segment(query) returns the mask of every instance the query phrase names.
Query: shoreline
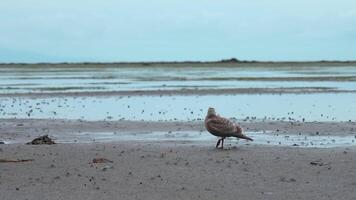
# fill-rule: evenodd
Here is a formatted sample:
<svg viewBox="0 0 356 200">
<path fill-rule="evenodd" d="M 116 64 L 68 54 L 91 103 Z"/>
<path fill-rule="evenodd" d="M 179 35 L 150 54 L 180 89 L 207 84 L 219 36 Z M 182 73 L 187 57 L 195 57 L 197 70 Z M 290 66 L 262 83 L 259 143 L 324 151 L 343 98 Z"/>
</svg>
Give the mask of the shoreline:
<svg viewBox="0 0 356 200">
<path fill-rule="evenodd" d="M 98 132 L 115 131 L 115 130 L 124 132 L 147 131 L 204 131 L 204 121 L 148 121 L 108 120 L 92 121 L 80 120 L 58 119 L 24 119 L 11 118 L 7 119 L 0 119 L 1 132 L 6 132 L 6 129 L 12 129 L 12 133 L 21 133 L 32 128 L 41 131 L 41 129 L 49 129 L 46 131 L 53 129 L 53 133 L 57 133 L 63 130 L 76 132 L 80 131 L 83 132 L 87 131 Z M 335 133 L 343 135 L 347 135 L 356 130 L 356 121 L 346 122 L 308 122 L 268 120 L 238 120 L 234 119 L 232 120 L 243 127 L 245 131 L 251 131 L 255 132 L 266 131 L 276 131 L 282 133 L 297 133 L 301 132 L 309 134 L 315 134 L 319 129 L 320 135 L 328 135 Z"/>
<path fill-rule="evenodd" d="M 204 125 L 204 121 L 145 121 L 111 120 L 88 121 L 84 120 L 54 119 L 24 119 L 11 118 L 7 119 L 0 119 L 0 123 L 3 130 L 13 128 L 12 132 L 21 132 L 32 127 L 36 129 L 49 127 L 53 127 L 52 131 L 73 130 L 73 132 L 82 131 L 90 131 L 99 132 L 100 130 L 105 131 L 112 131 L 119 130 L 125 132 L 131 131 L 133 132 L 142 130 L 151 131 L 175 131 L 179 130 L 184 131 L 200 131 L 205 130 Z M 319 130 L 321 135 L 328 135 L 335 132 L 341 133 L 342 132 L 352 132 L 356 131 L 356 121 L 346 122 L 300 122 L 296 121 L 266 120 L 239 120 L 233 119 L 236 123 L 241 125 L 245 130 L 258 132 L 259 131 L 276 130 L 278 129 L 280 133 L 297 133 L 302 132 L 311 134 L 318 130 Z"/>
<path fill-rule="evenodd" d="M 10 144 L 23 144 L 30 141 L 39 136 L 44 135 L 48 135 L 59 143 L 73 143 L 77 144 L 86 143 L 105 143 L 125 141 L 132 142 L 138 141 L 155 142 L 185 142 L 198 144 L 206 142 L 213 143 L 216 139 L 205 130 L 203 121 L 192 121 L 188 122 L 178 121 L 174 122 L 154 121 L 88 121 L 76 120 L 54 119 L 0 119 L 0 141 Z M 253 136 L 256 141 L 251 143 L 239 142 L 232 138 L 228 143 L 232 145 L 247 145 L 258 146 L 263 145 L 276 146 L 291 146 L 328 148 L 353 146 L 356 139 L 355 129 L 356 122 L 298 122 L 276 121 L 235 121 L 242 126 L 246 134 Z"/>
<path fill-rule="evenodd" d="M 42 92 L 20 93 L 0 93 L 0 97 L 23 97 L 40 98 L 63 97 L 75 97 L 116 96 L 171 96 L 176 95 L 185 96 L 200 95 L 198 96 L 215 95 L 245 95 L 264 94 L 270 94 L 274 95 L 287 94 L 304 94 L 327 93 L 356 93 L 356 90 L 342 90 L 333 88 L 325 87 L 293 87 L 289 88 L 246 88 L 224 89 L 191 89 L 169 90 L 149 90 L 117 91 L 100 91 L 66 92 Z"/>
</svg>

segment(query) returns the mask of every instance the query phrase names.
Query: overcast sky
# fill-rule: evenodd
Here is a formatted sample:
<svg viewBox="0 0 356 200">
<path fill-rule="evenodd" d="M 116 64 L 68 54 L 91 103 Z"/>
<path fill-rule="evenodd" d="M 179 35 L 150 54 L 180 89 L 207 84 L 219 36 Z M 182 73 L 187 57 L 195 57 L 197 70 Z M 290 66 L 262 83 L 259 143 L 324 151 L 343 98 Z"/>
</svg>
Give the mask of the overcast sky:
<svg viewBox="0 0 356 200">
<path fill-rule="evenodd" d="M 123 61 L 171 61 L 194 60 L 216 60 L 233 57 L 244 60 L 356 60 L 356 0 L 350 0 L 236 0 L 119 0 L 0 0 L 0 62 L 71 62 L 90 61 L 94 62 Z"/>
</svg>

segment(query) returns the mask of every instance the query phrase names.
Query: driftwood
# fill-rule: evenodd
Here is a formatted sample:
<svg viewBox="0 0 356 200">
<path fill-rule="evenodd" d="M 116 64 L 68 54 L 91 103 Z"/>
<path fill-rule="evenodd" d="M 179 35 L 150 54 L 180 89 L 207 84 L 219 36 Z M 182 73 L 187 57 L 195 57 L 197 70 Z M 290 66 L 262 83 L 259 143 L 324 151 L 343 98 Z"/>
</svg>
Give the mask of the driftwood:
<svg viewBox="0 0 356 200">
<path fill-rule="evenodd" d="M 92 163 L 112 163 L 114 162 L 105 158 L 94 158 L 92 161 Z"/>
<path fill-rule="evenodd" d="M 0 159 L 0 163 L 13 163 L 28 162 L 33 161 L 33 159 L 22 159 L 12 160 L 4 159 Z"/>
</svg>

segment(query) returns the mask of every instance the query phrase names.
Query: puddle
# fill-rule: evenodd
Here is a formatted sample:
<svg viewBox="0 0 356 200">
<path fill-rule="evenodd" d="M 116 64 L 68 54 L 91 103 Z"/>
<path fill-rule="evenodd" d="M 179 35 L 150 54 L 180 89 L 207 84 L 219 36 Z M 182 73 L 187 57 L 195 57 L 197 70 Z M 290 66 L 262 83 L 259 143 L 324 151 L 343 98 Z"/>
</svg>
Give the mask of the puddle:
<svg viewBox="0 0 356 200">
<path fill-rule="evenodd" d="M 339 94 L 294 94 L 274 95 L 270 94 L 256 95 L 217 95 L 195 96 L 131 96 L 87 97 L 67 97 L 45 98 L 28 98 L 24 97 L 8 98 L 0 98 L 0 118 L 26 118 L 30 119 L 34 118 L 59 119 L 78 119 L 94 121 L 101 120 L 134 120 L 157 121 L 186 121 L 203 120 L 205 116 L 208 107 L 215 107 L 218 113 L 229 118 L 235 118 L 240 120 L 253 119 L 260 119 L 286 121 L 317 121 L 321 122 L 326 121 L 356 121 L 356 114 L 355 93 L 341 93 Z"/>
<path fill-rule="evenodd" d="M 209 142 L 205 144 L 210 144 L 214 145 L 217 140 L 217 137 L 211 135 L 206 132 L 180 131 L 175 131 L 171 132 L 145 132 L 133 133 L 99 132 L 92 133 L 88 132 L 84 133 L 74 133 L 58 135 L 50 135 L 58 143 L 84 143 L 107 142 L 130 141 L 183 141 L 203 144 L 205 142 Z M 226 145 L 256 145 L 279 146 L 288 146 L 306 148 L 322 148 L 345 147 L 356 146 L 356 136 L 328 136 L 306 135 L 288 135 L 276 134 L 269 132 L 247 132 L 246 134 L 255 140 L 251 142 L 244 140 L 239 140 L 235 138 L 227 138 L 225 144 Z M 18 143 L 22 143 L 27 142 L 22 139 L 15 141 L 6 141 L 5 144 Z"/>
</svg>

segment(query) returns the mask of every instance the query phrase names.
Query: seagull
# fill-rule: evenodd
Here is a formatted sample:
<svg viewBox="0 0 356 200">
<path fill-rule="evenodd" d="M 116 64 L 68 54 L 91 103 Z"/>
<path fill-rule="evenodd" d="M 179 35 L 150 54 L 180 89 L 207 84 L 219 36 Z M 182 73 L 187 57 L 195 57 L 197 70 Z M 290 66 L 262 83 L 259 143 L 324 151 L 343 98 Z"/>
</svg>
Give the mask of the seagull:
<svg viewBox="0 0 356 200">
<path fill-rule="evenodd" d="M 205 126 L 208 132 L 209 132 L 213 135 L 221 138 L 217 141 L 216 148 L 220 148 L 219 147 L 221 141 L 221 149 L 223 149 L 224 139 L 227 137 L 234 137 L 248 140 L 252 141 L 254 140 L 250 138 L 243 134 L 243 130 L 240 126 L 235 124 L 231 121 L 228 119 L 221 117 L 217 115 L 214 108 L 209 108 L 205 120 Z"/>
</svg>

